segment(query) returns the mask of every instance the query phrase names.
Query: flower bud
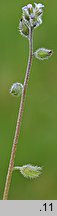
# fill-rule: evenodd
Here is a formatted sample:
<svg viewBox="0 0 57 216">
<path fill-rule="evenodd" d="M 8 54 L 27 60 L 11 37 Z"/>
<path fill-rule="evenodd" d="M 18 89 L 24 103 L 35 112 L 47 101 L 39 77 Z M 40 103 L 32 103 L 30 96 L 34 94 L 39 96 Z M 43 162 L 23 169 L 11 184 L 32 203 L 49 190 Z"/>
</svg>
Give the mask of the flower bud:
<svg viewBox="0 0 57 216">
<path fill-rule="evenodd" d="M 27 23 L 27 25 L 30 19 L 28 8 L 27 6 L 26 6 L 22 8 L 23 14 L 23 18 Z"/>
<path fill-rule="evenodd" d="M 18 96 L 19 97 L 22 93 L 23 85 L 20 83 L 15 83 L 11 86 L 10 93 L 14 96 Z"/>
<path fill-rule="evenodd" d="M 40 4 L 34 3 L 35 5 L 35 15 L 38 16 L 42 14 L 43 12 L 42 8 L 44 8 L 44 5 L 43 5 L 39 3 Z"/>
<path fill-rule="evenodd" d="M 28 4 L 27 7 L 29 14 L 33 13 L 33 8 L 32 4 Z"/>
<path fill-rule="evenodd" d="M 52 50 L 44 49 L 46 48 L 41 48 L 37 50 L 36 50 L 34 54 L 35 57 L 41 60 L 47 59 L 52 55 L 53 51 Z"/>
<path fill-rule="evenodd" d="M 42 25 L 42 16 L 43 12 L 42 8 L 45 6 L 43 5 L 39 3 L 40 4 L 34 3 L 35 4 L 34 13 L 33 26 L 35 28 L 39 26 L 41 23 Z"/>
<path fill-rule="evenodd" d="M 30 16 L 33 12 L 33 8 L 32 4 L 28 4 L 28 5 L 22 8 L 23 12 L 23 18 L 28 21 L 30 21 Z"/>
<path fill-rule="evenodd" d="M 40 15 L 39 17 L 33 16 L 35 17 L 31 17 L 31 24 L 33 28 L 37 28 L 38 26 L 42 24 L 42 19 Z"/>
<path fill-rule="evenodd" d="M 14 167 L 13 171 L 14 170 L 20 170 L 20 171 L 24 177 L 32 179 L 31 178 L 33 179 L 39 177 L 40 173 L 41 175 L 42 169 L 42 168 L 37 166 L 33 166 L 29 164 L 27 165 L 25 165 L 21 167 Z"/>
<path fill-rule="evenodd" d="M 37 7 L 38 10 L 44 8 L 44 5 L 40 3 L 36 4 L 38 3 L 34 3 L 36 9 Z"/>
<path fill-rule="evenodd" d="M 22 18 L 20 21 L 19 28 L 21 35 L 25 36 L 23 37 L 28 37 L 29 35 L 29 29 L 24 20 Z"/>
</svg>

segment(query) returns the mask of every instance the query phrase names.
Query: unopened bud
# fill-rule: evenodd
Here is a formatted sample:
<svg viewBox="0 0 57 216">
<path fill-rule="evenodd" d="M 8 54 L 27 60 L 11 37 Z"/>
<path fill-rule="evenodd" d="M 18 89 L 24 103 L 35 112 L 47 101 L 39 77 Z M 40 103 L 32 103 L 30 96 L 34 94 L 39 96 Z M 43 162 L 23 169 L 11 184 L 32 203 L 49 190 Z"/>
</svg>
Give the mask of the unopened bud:
<svg viewBox="0 0 57 216">
<path fill-rule="evenodd" d="M 39 9 L 44 8 L 44 5 L 40 3 L 36 4 L 38 3 L 34 3 L 35 7 Z"/>
<path fill-rule="evenodd" d="M 23 14 L 23 19 L 28 22 L 30 19 L 28 8 L 29 7 L 25 6 L 22 8 Z"/>
<path fill-rule="evenodd" d="M 41 16 L 38 17 L 34 16 L 36 17 L 32 18 L 31 23 L 32 23 L 32 27 L 35 28 L 36 28 L 40 25 L 42 24 L 42 20 Z"/>
<path fill-rule="evenodd" d="M 37 50 L 36 50 L 34 54 L 35 57 L 41 60 L 43 60 L 47 59 L 52 55 L 53 51 L 52 50 L 44 49 L 46 48 L 41 48 Z"/>
<path fill-rule="evenodd" d="M 20 83 L 15 83 L 11 86 L 10 93 L 14 96 L 18 96 L 19 97 L 22 93 L 23 85 Z"/>
<path fill-rule="evenodd" d="M 27 6 L 29 14 L 33 13 L 33 8 L 32 4 L 28 4 Z"/>
<path fill-rule="evenodd" d="M 35 5 L 35 14 L 36 16 L 40 16 L 43 12 L 42 8 L 44 8 L 44 5 L 43 5 L 39 3 L 40 4 L 34 3 Z"/>
</svg>

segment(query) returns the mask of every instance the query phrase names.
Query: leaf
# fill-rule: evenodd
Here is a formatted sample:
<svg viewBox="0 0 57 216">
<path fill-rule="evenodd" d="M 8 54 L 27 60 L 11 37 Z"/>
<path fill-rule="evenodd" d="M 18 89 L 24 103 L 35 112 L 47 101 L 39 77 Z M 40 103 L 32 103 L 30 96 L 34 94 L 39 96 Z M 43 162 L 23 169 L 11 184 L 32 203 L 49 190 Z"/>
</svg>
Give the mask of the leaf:
<svg viewBox="0 0 57 216">
<path fill-rule="evenodd" d="M 44 48 L 40 48 L 34 52 L 34 55 L 37 59 L 42 60 L 48 59 L 53 53 L 53 52 L 54 51 L 50 50 Z"/>
<path fill-rule="evenodd" d="M 33 166 L 29 164 L 27 165 L 25 165 L 21 167 L 20 166 L 14 167 L 14 170 L 20 170 L 21 173 L 24 177 L 32 179 L 31 178 L 33 179 L 39 177 L 39 176 L 42 172 L 42 167 L 34 166 Z"/>
</svg>

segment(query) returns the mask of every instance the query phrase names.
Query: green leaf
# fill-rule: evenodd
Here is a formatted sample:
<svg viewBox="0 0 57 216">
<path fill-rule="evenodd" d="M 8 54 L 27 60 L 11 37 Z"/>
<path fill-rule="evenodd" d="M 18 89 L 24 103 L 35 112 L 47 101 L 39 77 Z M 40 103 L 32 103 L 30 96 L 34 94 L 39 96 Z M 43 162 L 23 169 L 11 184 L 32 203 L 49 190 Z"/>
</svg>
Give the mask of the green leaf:
<svg viewBox="0 0 57 216">
<path fill-rule="evenodd" d="M 53 53 L 53 52 L 54 51 L 43 48 L 39 48 L 39 49 L 35 51 L 34 55 L 37 59 L 42 60 L 48 59 Z"/>
<path fill-rule="evenodd" d="M 24 177 L 32 179 L 31 178 L 33 179 L 39 177 L 39 176 L 42 172 L 42 167 L 34 166 L 33 166 L 29 164 L 27 165 L 25 165 L 21 167 L 20 166 L 14 167 L 14 170 L 20 170 L 21 173 Z"/>
</svg>

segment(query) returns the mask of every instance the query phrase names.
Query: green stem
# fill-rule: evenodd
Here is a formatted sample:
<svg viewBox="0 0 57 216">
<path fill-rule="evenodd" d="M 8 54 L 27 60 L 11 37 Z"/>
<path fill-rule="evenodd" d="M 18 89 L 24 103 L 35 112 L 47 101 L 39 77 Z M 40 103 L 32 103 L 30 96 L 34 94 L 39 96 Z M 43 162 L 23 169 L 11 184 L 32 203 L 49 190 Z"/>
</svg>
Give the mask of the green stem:
<svg viewBox="0 0 57 216">
<path fill-rule="evenodd" d="M 24 82 L 22 94 L 21 99 L 19 111 L 17 121 L 16 127 L 15 134 L 13 142 L 13 146 L 12 148 L 10 160 L 9 165 L 8 171 L 6 179 L 5 187 L 3 196 L 3 200 L 7 200 L 8 198 L 9 190 L 11 182 L 12 175 L 14 164 L 14 163 L 16 152 L 17 145 L 20 132 L 20 128 L 22 119 L 22 115 L 24 108 L 24 104 L 26 93 L 27 86 L 30 72 L 31 67 L 32 63 L 33 51 L 33 42 L 32 33 L 32 29 L 30 26 L 29 33 L 29 55 L 28 64 L 25 77 Z"/>
</svg>

